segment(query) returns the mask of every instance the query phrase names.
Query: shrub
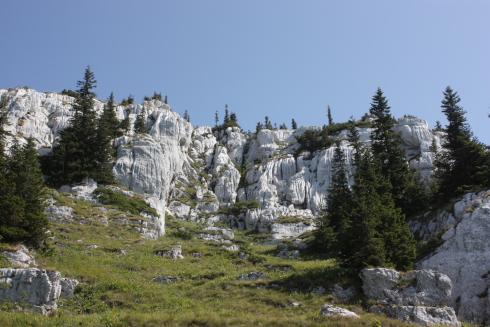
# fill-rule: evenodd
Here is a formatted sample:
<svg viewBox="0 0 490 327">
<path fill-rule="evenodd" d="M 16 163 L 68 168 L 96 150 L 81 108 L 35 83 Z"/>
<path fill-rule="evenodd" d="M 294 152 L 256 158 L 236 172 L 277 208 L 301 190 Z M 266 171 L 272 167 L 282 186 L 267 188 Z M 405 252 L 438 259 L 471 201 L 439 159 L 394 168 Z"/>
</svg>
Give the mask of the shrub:
<svg viewBox="0 0 490 327">
<path fill-rule="evenodd" d="M 99 187 L 94 192 L 101 203 L 105 205 L 109 205 L 114 207 L 122 211 L 126 211 L 136 215 L 143 213 L 149 214 L 155 216 L 159 216 L 155 209 L 145 202 L 142 198 L 134 197 L 130 197 L 120 192 L 107 188 Z"/>
</svg>

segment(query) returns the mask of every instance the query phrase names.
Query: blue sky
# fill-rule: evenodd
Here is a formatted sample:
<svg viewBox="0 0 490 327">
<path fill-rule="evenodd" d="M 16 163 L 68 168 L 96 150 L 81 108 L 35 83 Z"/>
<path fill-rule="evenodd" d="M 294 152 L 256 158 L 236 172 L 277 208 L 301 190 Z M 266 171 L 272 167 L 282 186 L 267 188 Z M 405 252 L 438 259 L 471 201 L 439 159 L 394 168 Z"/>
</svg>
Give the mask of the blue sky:
<svg viewBox="0 0 490 327">
<path fill-rule="evenodd" d="M 112 90 L 120 100 L 131 93 L 138 101 L 155 90 L 168 95 L 169 101 L 177 112 L 188 110 L 195 125 L 212 124 L 215 111 L 229 105 L 245 129 L 254 129 L 256 122 L 268 115 L 274 123 L 289 123 L 293 117 L 302 125 L 321 125 L 326 121 L 325 106 L 330 104 L 336 121 L 346 120 L 352 115 L 358 117 L 368 110 L 371 97 L 377 87 L 382 87 L 390 101 L 394 115 L 413 114 L 428 120 L 432 126 L 437 119 L 445 122 L 439 108 L 443 89 L 449 84 L 459 92 L 472 129 L 480 140 L 490 143 L 490 63 L 490 0 L 457 1 L 453 0 L 338 0 L 245 0 L 153 0 L 86 0 L 82 1 L 54 0 L 2 0 L 0 14 L 0 87 L 28 86 L 44 91 L 59 91 L 65 88 L 74 88 L 86 65 L 91 65 L 98 81 L 98 98 L 106 98 Z"/>
</svg>

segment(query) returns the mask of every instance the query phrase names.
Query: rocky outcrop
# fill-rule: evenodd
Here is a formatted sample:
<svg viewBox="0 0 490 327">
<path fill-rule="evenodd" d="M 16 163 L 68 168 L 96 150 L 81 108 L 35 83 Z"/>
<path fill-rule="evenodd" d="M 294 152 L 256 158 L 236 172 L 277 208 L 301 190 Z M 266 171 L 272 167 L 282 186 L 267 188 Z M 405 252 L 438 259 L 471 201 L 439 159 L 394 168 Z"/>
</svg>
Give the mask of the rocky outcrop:
<svg viewBox="0 0 490 327">
<path fill-rule="evenodd" d="M 442 233 L 441 240 L 442 244 L 420 262 L 418 266 L 424 269 L 434 269 L 448 275 L 455 285 L 452 292 L 451 303 L 458 315 L 462 319 L 479 323 L 490 323 L 490 296 L 488 291 L 490 287 L 490 245 L 488 241 L 490 236 L 490 191 L 483 192 L 468 194 L 454 204 L 452 212 L 439 212 L 431 221 L 439 221 L 440 228 L 431 231 L 437 235 Z"/>
<path fill-rule="evenodd" d="M 414 322 L 427 326 L 438 325 L 461 326 L 456 316 L 454 309 L 448 306 L 451 301 L 452 284 L 450 279 L 447 275 L 431 270 L 419 270 L 402 273 L 392 269 L 380 268 L 368 268 L 362 270 L 360 274 L 364 294 L 368 299 L 377 302 L 370 309 L 372 312 L 383 313 L 391 317 L 401 320 Z"/>
<path fill-rule="evenodd" d="M 236 219 L 237 227 L 270 232 L 273 220 L 295 211 L 294 216 L 315 215 L 324 208 L 331 179 L 331 170 L 334 148 L 322 149 L 313 153 L 297 153 L 300 146 L 296 139 L 304 133 L 305 128 L 294 130 L 279 129 L 275 130 L 262 129 L 256 134 L 246 133 L 235 127 L 213 130 L 208 127 L 194 127 L 162 101 L 154 99 L 138 104 L 116 107 L 118 119 L 128 117 L 132 126 L 137 115 L 144 110 L 147 116 L 146 123 L 148 133 L 137 135 L 132 131 L 114 141 L 117 152 L 117 158 L 113 171 L 117 180 L 132 191 L 143 194 L 159 214 L 160 235 L 164 234 L 164 217 L 167 210 L 180 218 L 202 221 L 207 219 L 216 220 L 216 213 L 220 208 L 233 206 L 235 202 L 254 201 L 259 203 L 261 211 L 255 209 Z M 34 137 L 42 154 L 49 152 L 61 130 L 67 126 L 72 115 L 73 98 L 55 93 L 44 93 L 29 89 L 0 90 L 0 96 L 7 97 L 9 131 L 23 143 L 27 137 Z M 431 173 L 433 155 L 430 151 L 433 140 L 438 146 L 441 135 L 432 132 L 424 120 L 407 116 L 400 119 L 395 129 L 401 136 L 403 147 L 412 166 L 417 168 L 426 179 Z M 346 131 L 340 131 L 336 137 L 342 141 L 341 147 L 347 158 L 348 170 L 351 175 L 352 149 L 346 141 Z M 371 129 L 360 128 L 361 141 L 368 142 Z M 300 231 L 289 231 L 279 226 L 284 231 L 275 234 L 295 237 Z M 100 114 L 104 104 L 96 100 L 95 111 Z"/>
<path fill-rule="evenodd" d="M 48 271 L 35 268 L 21 269 L 15 269 L 8 268 L 4 269 L 0 269 L 0 301 L 8 301 L 17 303 L 22 305 L 26 305 L 43 314 L 48 314 L 56 310 L 58 300 L 62 291 L 61 280 L 61 276 L 59 272 L 53 271 Z"/>
</svg>

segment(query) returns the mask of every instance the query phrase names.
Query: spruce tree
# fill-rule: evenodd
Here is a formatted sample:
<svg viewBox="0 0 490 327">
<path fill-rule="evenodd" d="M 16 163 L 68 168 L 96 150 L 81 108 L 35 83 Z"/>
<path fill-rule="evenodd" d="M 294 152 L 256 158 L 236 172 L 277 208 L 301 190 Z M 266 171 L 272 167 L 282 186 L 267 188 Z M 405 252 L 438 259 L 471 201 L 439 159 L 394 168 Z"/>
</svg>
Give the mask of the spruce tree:
<svg viewBox="0 0 490 327">
<path fill-rule="evenodd" d="M 337 256 L 341 256 L 344 248 L 344 244 L 348 241 L 349 237 L 351 222 L 352 195 L 348 183 L 348 176 L 346 168 L 346 160 L 344 152 L 341 147 L 339 141 L 337 141 L 332 162 L 331 174 L 332 178 L 328 192 L 327 205 L 327 212 L 320 220 L 320 236 L 323 240 L 326 252 Z"/>
<path fill-rule="evenodd" d="M 97 169 L 97 143 L 97 127 L 96 114 L 94 110 L 94 104 L 95 94 L 93 90 L 96 84 L 93 72 L 87 66 L 83 80 L 78 82 L 77 96 L 73 105 L 74 115 L 70 122 L 71 124 L 60 133 L 60 138 L 58 144 L 54 146 L 52 155 L 49 159 L 49 181 L 55 185 L 59 185 L 79 182 L 88 177 L 95 177 Z"/>
<path fill-rule="evenodd" d="M 130 120 L 129 116 L 130 114 L 129 109 L 126 109 L 125 112 L 125 117 L 119 124 L 118 129 L 117 136 L 122 136 L 128 132 L 130 128 Z"/>
<path fill-rule="evenodd" d="M 103 112 L 98 121 L 97 132 L 97 153 L 96 157 L 97 161 L 97 173 L 96 177 L 97 181 L 104 183 L 109 183 L 113 182 L 112 165 L 114 157 L 113 140 L 118 136 L 120 136 L 120 132 L 118 129 L 120 124 L 116 117 L 114 99 L 113 93 L 112 92 L 104 108 Z"/>
<path fill-rule="evenodd" d="M 218 111 L 216 111 L 214 117 L 215 127 L 218 127 L 219 121 L 219 116 Z"/>
<path fill-rule="evenodd" d="M 258 122 L 256 125 L 256 133 L 257 133 L 264 128 L 263 127 L 263 126 L 261 122 Z"/>
<path fill-rule="evenodd" d="M 391 114 L 388 102 L 381 89 L 378 88 L 376 94 L 373 96 L 370 110 L 370 114 L 374 117 L 373 126 L 373 131 L 371 135 L 373 156 L 380 168 L 383 176 L 387 177 L 388 181 L 386 192 L 391 193 L 395 202 L 396 206 L 402 209 L 403 213 L 410 216 L 421 210 L 425 207 L 427 199 L 424 188 L 413 170 L 409 166 L 401 145 L 400 137 L 393 130 L 395 120 Z"/>
<path fill-rule="evenodd" d="M 446 138 L 442 144 L 443 150 L 437 155 L 435 167 L 436 165 L 435 175 L 438 189 L 442 199 L 446 200 L 452 197 L 472 190 L 489 186 L 489 156 L 483 144 L 482 144 L 475 139 L 467 123 L 464 109 L 459 105 L 460 99 L 457 93 L 448 86 L 445 91 L 441 106 L 443 113 L 447 116 L 448 124 L 445 129 L 446 133 Z"/>
<path fill-rule="evenodd" d="M 147 132 L 146 123 L 146 115 L 145 108 L 143 107 L 140 112 L 137 116 L 135 121 L 134 128 L 135 133 L 140 134 L 146 133 Z"/>
<path fill-rule="evenodd" d="M 17 203 L 23 205 L 23 215 L 19 223 L 16 227 L 23 230 L 24 237 L 22 241 L 27 244 L 36 247 L 42 246 L 45 238 L 48 221 L 44 211 L 45 205 L 44 181 L 34 141 L 28 138 L 28 142 L 22 147 L 15 143 L 11 151 L 11 156 L 9 159 L 9 172 L 8 177 L 17 197 Z"/>
<path fill-rule="evenodd" d="M 297 128 L 297 124 L 294 118 L 291 120 L 291 128 L 294 130 L 298 129 Z"/>
<path fill-rule="evenodd" d="M 328 126 L 330 126 L 334 124 L 334 121 L 333 120 L 330 105 L 329 107 L 328 105 L 327 110 Z"/>
<path fill-rule="evenodd" d="M 223 121 L 223 125 L 226 126 L 228 125 L 229 119 L 229 115 L 228 106 L 229 105 L 225 104 L 225 108 Z"/>
</svg>

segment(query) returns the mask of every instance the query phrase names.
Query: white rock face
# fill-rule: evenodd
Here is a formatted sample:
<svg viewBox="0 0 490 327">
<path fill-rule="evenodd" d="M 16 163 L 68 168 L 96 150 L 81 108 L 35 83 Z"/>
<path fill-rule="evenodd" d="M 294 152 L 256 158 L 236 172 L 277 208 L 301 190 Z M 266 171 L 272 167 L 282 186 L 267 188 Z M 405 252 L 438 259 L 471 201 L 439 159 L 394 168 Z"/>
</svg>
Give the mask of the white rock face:
<svg viewBox="0 0 490 327">
<path fill-rule="evenodd" d="M 75 292 L 76 287 L 79 285 L 79 281 L 75 279 L 67 278 L 61 278 L 60 281 L 61 290 L 60 297 L 68 299 L 73 297 Z"/>
<path fill-rule="evenodd" d="M 256 134 L 246 134 L 236 127 L 213 133 L 210 127 L 193 127 L 166 104 L 158 100 L 150 100 L 141 104 L 116 107 L 119 120 L 128 115 L 132 126 L 137 114 L 144 109 L 147 114 L 146 125 L 149 133 L 137 136 L 132 132 L 114 141 L 117 152 L 117 159 L 113 171 L 118 181 L 133 191 L 147 195 L 147 199 L 160 215 L 161 236 L 164 231 L 164 217 L 170 203 L 182 197 L 185 190 L 194 188 L 192 204 L 187 215 L 180 211 L 175 212 L 188 219 L 201 221 L 221 207 L 231 206 L 238 201 L 259 201 L 261 209 L 274 211 L 261 213 L 251 212 L 242 224 L 244 228 L 270 230 L 270 222 L 276 219 L 292 205 L 295 210 L 304 212 L 300 216 L 315 215 L 325 207 L 327 194 L 331 179 L 330 170 L 334 151 L 333 147 L 311 154 L 295 155 L 299 146 L 296 137 L 304 133 L 305 128 L 294 130 L 262 130 Z M 44 93 L 22 88 L 9 90 L 0 90 L 0 96 L 7 96 L 10 131 L 22 142 L 28 137 L 34 137 L 42 153 L 49 152 L 60 131 L 67 126 L 72 115 L 73 98 L 55 93 Z M 403 117 L 394 129 L 400 133 L 409 161 L 426 177 L 430 175 L 432 166 L 432 154 L 429 149 L 433 140 L 440 145 L 440 135 L 432 133 L 425 121 L 412 117 Z M 342 149 L 346 155 L 349 173 L 352 174 L 352 148 L 343 140 Z M 361 139 L 367 143 L 371 129 L 359 128 Z M 96 100 L 95 111 L 101 113 L 104 104 Z M 345 139 L 346 131 L 340 131 L 338 138 Z"/>
<path fill-rule="evenodd" d="M 462 200 L 455 203 L 453 213 L 456 224 L 448 224 L 449 228 L 442 236 L 444 243 L 431 255 L 423 259 L 418 266 L 424 269 L 434 269 L 448 275 L 454 283 L 451 301 L 452 305 L 461 319 L 472 321 L 479 323 L 490 321 L 490 299 L 488 291 L 490 284 L 490 245 L 488 241 L 490 236 L 490 191 L 485 191 L 477 194 L 472 193 L 464 196 Z"/>
<path fill-rule="evenodd" d="M 57 301 L 60 296 L 62 287 L 60 283 L 61 277 L 60 272 L 41 270 L 36 268 L 18 269 L 5 268 L 0 270 L 0 301 L 8 301 L 26 304 L 43 314 L 47 314 L 57 309 Z"/>
<path fill-rule="evenodd" d="M 320 312 L 322 316 L 329 317 L 338 317 L 355 319 L 359 319 L 361 317 L 355 313 L 349 310 L 343 308 L 328 304 L 326 304 L 322 307 L 321 312 Z"/>
<path fill-rule="evenodd" d="M 380 313 L 399 320 L 410 322 L 425 326 L 451 326 L 458 327 L 462 325 L 457 318 L 453 308 L 449 307 L 436 307 L 414 306 L 400 306 L 388 305 L 381 307 L 373 307 L 369 309 L 373 312 Z"/>
</svg>

